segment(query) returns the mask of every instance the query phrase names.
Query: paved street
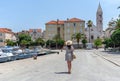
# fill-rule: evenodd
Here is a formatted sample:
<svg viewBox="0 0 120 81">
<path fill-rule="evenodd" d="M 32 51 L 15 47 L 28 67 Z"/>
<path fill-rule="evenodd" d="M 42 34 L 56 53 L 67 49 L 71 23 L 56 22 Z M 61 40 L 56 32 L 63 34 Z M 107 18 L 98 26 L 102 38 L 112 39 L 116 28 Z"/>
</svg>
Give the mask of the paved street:
<svg viewBox="0 0 120 81">
<path fill-rule="evenodd" d="M 11 62 L 3 63 L 0 64 L 0 81 L 120 81 L 120 67 L 109 61 L 105 59 L 98 55 L 96 54 L 101 54 L 101 52 L 100 51 L 90 50 L 75 50 L 76 57 L 77 57 L 72 63 L 72 74 L 67 74 L 67 66 L 65 61 L 64 60 L 64 55 L 65 51 L 61 52 L 59 53 L 61 54 L 52 54 L 44 56 L 41 56 L 36 60 L 31 59 L 33 58 L 21 60 Z"/>
<path fill-rule="evenodd" d="M 94 52 L 97 56 L 98 55 L 104 59 L 105 59 L 114 64 L 120 67 L 120 52 L 116 52 L 104 51 L 104 49 L 100 49 L 98 50 L 94 50 Z"/>
</svg>

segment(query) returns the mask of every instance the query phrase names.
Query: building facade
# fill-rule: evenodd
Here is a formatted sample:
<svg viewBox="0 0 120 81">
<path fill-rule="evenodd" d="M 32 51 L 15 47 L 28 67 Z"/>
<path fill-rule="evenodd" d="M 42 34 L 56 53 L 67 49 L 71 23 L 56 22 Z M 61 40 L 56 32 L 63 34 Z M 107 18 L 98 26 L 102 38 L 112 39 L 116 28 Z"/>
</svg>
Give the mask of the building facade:
<svg viewBox="0 0 120 81">
<path fill-rule="evenodd" d="M 64 39 L 63 30 L 64 32 L 64 21 L 60 20 L 56 20 L 58 21 L 51 21 L 46 23 L 46 27 L 45 36 L 45 40 L 52 39 L 53 39 L 55 35 L 60 35 L 61 38 Z"/>
<path fill-rule="evenodd" d="M 0 28 L 0 46 L 5 46 L 6 44 L 6 40 L 9 40 L 16 41 L 16 38 L 14 34 L 11 29 L 4 28 Z"/>
<path fill-rule="evenodd" d="M 29 35 L 30 35 L 32 40 L 34 41 L 39 38 L 42 38 L 42 30 L 40 29 L 29 29 Z"/>
<path fill-rule="evenodd" d="M 96 14 L 96 24 L 97 30 L 99 33 L 100 34 L 99 37 L 103 34 L 103 13 L 100 3 L 99 4 Z"/>
<path fill-rule="evenodd" d="M 51 21 L 46 23 L 46 30 L 45 39 L 48 40 L 49 39 L 53 39 L 55 35 L 59 35 L 63 40 L 68 41 L 66 40 L 71 40 L 72 35 L 76 33 L 79 33 L 84 34 L 85 25 L 85 21 L 77 18 L 70 18 L 72 19 L 63 20 Z"/>
<path fill-rule="evenodd" d="M 90 43 L 93 43 L 95 39 L 97 39 L 97 38 L 101 38 L 101 39 L 104 38 L 104 31 L 103 31 L 103 12 L 100 3 L 100 2 L 96 13 L 96 26 L 93 24 L 92 27 L 89 28 L 88 25 L 87 28 L 85 29 L 85 33 L 87 38 L 87 41 L 89 41 L 90 38 Z M 89 29 L 90 29 L 90 35 L 89 35 Z M 89 37 L 90 36 L 90 37 Z"/>
<path fill-rule="evenodd" d="M 42 35 L 42 30 L 40 29 L 30 29 L 28 30 L 22 30 L 21 32 L 17 32 L 16 34 L 17 40 L 19 40 L 18 37 L 20 34 L 26 34 L 30 36 L 33 41 L 34 41 L 39 38 L 40 38 L 44 37 Z"/>
</svg>

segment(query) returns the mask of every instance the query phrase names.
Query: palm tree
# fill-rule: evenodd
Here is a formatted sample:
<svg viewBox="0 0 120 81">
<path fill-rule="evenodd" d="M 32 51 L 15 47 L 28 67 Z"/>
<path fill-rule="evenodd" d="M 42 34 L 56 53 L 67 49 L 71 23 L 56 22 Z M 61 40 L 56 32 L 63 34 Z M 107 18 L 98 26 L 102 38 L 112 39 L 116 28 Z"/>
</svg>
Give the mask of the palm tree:
<svg viewBox="0 0 120 81">
<path fill-rule="evenodd" d="M 88 20 L 87 25 L 89 28 L 89 44 L 90 42 L 90 27 L 92 27 L 92 23 L 93 24 L 91 20 Z"/>
<path fill-rule="evenodd" d="M 120 7 L 119 5 L 117 9 L 120 9 Z"/>
<path fill-rule="evenodd" d="M 73 34 L 71 37 L 72 40 L 75 40 L 76 38 L 76 34 Z"/>
<path fill-rule="evenodd" d="M 120 17 L 118 20 L 117 18 L 116 25 L 116 29 L 119 29 L 120 27 Z"/>
<path fill-rule="evenodd" d="M 119 5 L 117 9 L 120 9 L 120 7 Z M 119 17 L 120 19 L 120 15 L 119 13 Z"/>
<path fill-rule="evenodd" d="M 79 42 L 82 37 L 82 34 L 80 33 L 75 33 L 77 34 L 73 34 L 71 38 L 73 39 L 77 39 L 76 40 L 79 48 Z"/>
</svg>

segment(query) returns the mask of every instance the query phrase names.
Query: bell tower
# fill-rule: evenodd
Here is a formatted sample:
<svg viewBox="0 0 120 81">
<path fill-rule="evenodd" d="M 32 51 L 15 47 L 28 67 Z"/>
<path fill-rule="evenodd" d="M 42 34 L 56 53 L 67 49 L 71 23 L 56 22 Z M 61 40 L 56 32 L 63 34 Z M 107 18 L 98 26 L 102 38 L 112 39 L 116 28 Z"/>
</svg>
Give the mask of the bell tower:
<svg viewBox="0 0 120 81">
<path fill-rule="evenodd" d="M 100 34 L 101 35 L 103 31 L 103 13 L 100 3 L 99 4 L 96 14 L 96 22 L 97 30 Z"/>
</svg>

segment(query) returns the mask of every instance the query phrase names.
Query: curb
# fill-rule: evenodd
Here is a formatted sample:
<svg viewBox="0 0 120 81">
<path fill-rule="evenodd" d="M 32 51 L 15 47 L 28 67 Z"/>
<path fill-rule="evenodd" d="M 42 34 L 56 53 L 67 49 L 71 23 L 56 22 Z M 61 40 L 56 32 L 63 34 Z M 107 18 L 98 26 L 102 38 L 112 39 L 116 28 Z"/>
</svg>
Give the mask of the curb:
<svg viewBox="0 0 120 81">
<path fill-rule="evenodd" d="M 119 67 L 120 67 L 120 65 L 117 63 L 101 55 L 100 55 L 96 54 L 97 53 L 95 51 L 94 54 L 95 54 L 98 56 L 99 56 L 104 59 L 113 64 Z"/>
</svg>

